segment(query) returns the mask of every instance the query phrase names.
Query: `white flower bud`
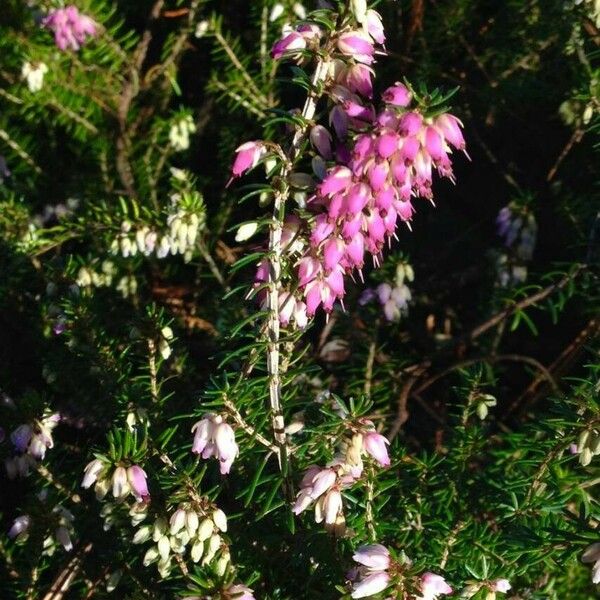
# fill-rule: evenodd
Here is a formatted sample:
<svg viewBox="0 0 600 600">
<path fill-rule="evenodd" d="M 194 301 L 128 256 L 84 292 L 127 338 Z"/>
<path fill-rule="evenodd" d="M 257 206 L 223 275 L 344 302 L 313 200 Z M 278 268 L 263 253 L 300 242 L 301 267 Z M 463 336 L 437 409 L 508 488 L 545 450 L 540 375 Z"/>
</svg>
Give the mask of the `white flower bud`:
<svg viewBox="0 0 600 600">
<path fill-rule="evenodd" d="M 158 548 L 156 546 L 152 546 L 152 547 L 148 549 L 144 556 L 143 561 L 143 566 L 147 566 L 151 564 L 157 560 L 159 556 Z"/>
<path fill-rule="evenodd" d="M 212 520 L 208 519 L 205 519 L 200 523 L 197 534 L 197 538 L 201 541 L 208 539 L 212 534 L 214 530 L 214 524 Z"/>
<path fill-rule="evenodd" d="M 224 512 L 220 509 L 216 509 L 212 515 L 212 519 L 214 523 L 219 530 L 223 532 L 227 532 L 227 518 Z"/>
<path fill-rule="evenodd" d="M 153 532 L 153 541 L 158 542 L 160 538 L 166 534 L 167 530 L 167 524 L 165 519 L 160 518 L 155 521 Z"/>
<path fill-rule="evenodd" d="M 198 515 L 195 511 L 191 510 L 186 512 L 186 522 L 185 526 L 191 537 L 197 530 L 199 526 L 199 519 Z"/>
<path fill-rule="evenodd" d="M 167 535 L 163 535 L 158 541 L 158 551 L 162 559 L 166 560 L 169 556 L 171 548 L 170 541 L 169 537 Z"/>
<path fill-rule="evenodd" d="M 254 221 L 253 222 L 242 224 L 238 229 L 235 237 L 235 241 L 240 242 L 246 241 L 252 237 L 256 232 L 258 228 L 258 223 Z"/>
<path fill-rule="evenodd" d="M 222 554 L 215 564 L 215 571 L 218 576 L 222 578 L 225 573 L 228 565 L 230 561 L 230 552 L 226 551 L 222 553 Z"/>
<path fill-rule="evenodd" d="M 277 20 L 281 17 L 284 12 L 284 6 L 280 3 L 276 3 L 273 7 L 269 16 L 269 22 L 273 22 Z"/>
<path fill-rule="evenodd" d="M 112 490 L 113 496 L 117 499 L 125 497 L 130 491 L 130 487 L 127 476 L 127 472 L 124 467 L 118 466 L 115 470 L 112 477 Z"/>
<path fill-rule="evenodd" d="M 194 563 L 198 563 L 202 556 L 204 549 L 204 543 L 198 540 L 192 545 L 191 552 L 191 557 Z"/>
<path fill-rule="evenodd" d="M 106 589 L 108 593 L 114 591 L 118 584 L 122 576 L 122 570 L 117 570 L 112 573 L 107 580 Z"/>
<path fill-rule="evenodd" d="M 144 543 L 149 540 L 152 534 L 152 526 L 146 525 L 137 530 L 133 538 L 133 544 L 139 544 Z"/>
<path fill-rule="evenodd" d="M 160 576 L 164 578 L 168 577 L 170 573 L 172 566 L 171 562 L 169 558 L 165 559 L 162 559 L 158 564 L 158 571 Z"/>
</svg>

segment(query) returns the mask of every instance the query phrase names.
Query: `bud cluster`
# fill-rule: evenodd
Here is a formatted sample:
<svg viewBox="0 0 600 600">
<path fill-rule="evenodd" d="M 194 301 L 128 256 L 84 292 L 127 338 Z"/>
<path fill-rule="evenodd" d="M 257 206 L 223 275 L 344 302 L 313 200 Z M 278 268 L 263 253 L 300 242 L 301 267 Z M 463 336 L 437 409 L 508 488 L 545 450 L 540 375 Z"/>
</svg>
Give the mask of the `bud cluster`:
<svg viewBox="0 0 600 600">
<path fill-rule="evenodd" d="M 5 459 L 5 466 L 9 480 L 18 477 L 26 477 L 29 473 L 31 468 L 35 468 L 37 462 L 44 459 L 47 449 L 53 448 L 54 444 L 52 432 L 59 422 L 61 416 L 57 413 L 47 415 L 31 424 L 23 424 L 19 426 L 11 433 L 10 438 L 14 448 L 15 454 Z"/>
<path fill-rule="evenodd" d="M 501 578 L 487 581 L 472 582 L 468 584 L 466 588 L 461 591 L 461 598 L 468 599 L 473 597 L 482 590 L 485 590 L 484 600 L 495 600 L 497 593 L 507 593 L 511 588 L 511 583 L 506 579 Z"/>
<path fill-rule="evenodd" d="M 56 505 L 52 512 L 55 523 L 54 534 L 46 537 L 43 542 L 43 549 L 42 554 L 52 556 L 56 549 L 58 543 L 68 552 L 73 549 L 72 536 L 74 533 L 74 515 L 69 511 L 60 505 Z"/>
<path fill-rule="evenodd" d="M 372 422 L 366 419 L 361 419 L 350 437 L 345 438 L 340 445 L 340 450 L 325 468 L 314 465 L 307 469 L 300 484 L 300 489 L 293 507 L 294 514 L 298 515 L 314 503 L 315 511 L 315 521 L 319 523 L 324 522 L 326 528 L 340 537 L 346 530 L 341 491 L 354 485 L 362 476 L 364 465 L 362 456 L 369 456 L 381 466 L 386 467 L 391 465 L 387 450 L 388 440 L 376 431 Z"/>
<path fill-rule="evenodd" d="M 204 566 L 214 561 L 214 569 L 219 578 L 224 575 L 230 562 L 230 555 L 228 547 L 220 534 L 227 531 L 227 518 L 221 509 L 204 510 L 187 504 L 180 504 L 168 521 L 160 516 L 152 525 L 143 525 L 136 532 L 133 539 L 133 544 L 141 544 L 151 540 L 154 544 L 146 551 L 143 561 L 145 567 L 156 562 L 161 577 L 168 577 L 173 565 L 172 561 L 173 555 L 183 556 L 188 548 L 191 560 L 195 563 L 201 562 Z"/>
</svg>

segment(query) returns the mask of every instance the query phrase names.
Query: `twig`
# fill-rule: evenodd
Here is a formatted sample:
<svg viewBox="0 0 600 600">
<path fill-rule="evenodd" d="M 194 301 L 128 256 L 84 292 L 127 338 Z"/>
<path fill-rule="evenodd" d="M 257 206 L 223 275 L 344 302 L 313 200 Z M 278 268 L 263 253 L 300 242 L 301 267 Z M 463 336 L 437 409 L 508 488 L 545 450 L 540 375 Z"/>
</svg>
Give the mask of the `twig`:
<svg viewBox="0 0 600 600">
<path fill-rule="evenodd" d="M 249 424 L 245 421 L 231 400 L 226 399 L 223 404 L 239 427 L 247 433 L 251 437 L 266 447 L 272 452 L 276 454 L 278 453 L 278 448 L 258 432 Z"/>
<path fill-rule="evenodd" d="M 269 258 L 268 301 L 269 317 L 267 323 L 267 336 L 268 340 L 267 363 L 269 382 L 269 394 L 274 437 L 279 449 L 278 456 L 280 469 L 287 481 L 288 494 L 292 496 L 292 490 L 288 467 L 289 451 L 281 402 L 280 361 L 279 338 L 280 332 L 279 309 L 279 293 L 281 269 L 281 241 L 285 211 L 285 204 L 289 191 L 286 180 L 299 151 L 300 146 L 306 134 L 307 126 L 304 124 L 297 127 L 291 146 L 286 156 L 287 160 L 281 172 L 282 188 L 275 193 L 269 237 Z M 301 115 L 306 124 L 313 119 L 320 94 L 320 84 L 326 79 L 329 69 L 329 60 L 319 56 L 312 80 L 312 87 L 306 99 Z"/>
<path fill-rule="evenodd" d="M 73 558 L 68 562 L 66 566 L 59 574 L 51 586 L 47 593 L 43 596 L 43 600 L 62 600 L 74 579 L 80 571 L 84 556 L 90 552 L 93 547 L 93 543 L 89 542 L 84 546 L 80 547 Z"/>
<path fill-rule="evenodd" d="M 156 351 L 156 344 L 152 338 L 147 338 L 148 354 L 148 363 L 150 379 L 150 389 L 152 402 L 156 404 L 159 400 L 159 394 L 157 380 Z"/>
<path fill-rule="evenodd" d="M 546 180 L 549 182 L 554 178 L 561 164 L 566 157 L 575 145 L 581 141 L 585 133 L 584 129 L 578 128 L 573 132 L 571 137 L 559 155 L 554 164 L 547 174 Z"/>
</svg>

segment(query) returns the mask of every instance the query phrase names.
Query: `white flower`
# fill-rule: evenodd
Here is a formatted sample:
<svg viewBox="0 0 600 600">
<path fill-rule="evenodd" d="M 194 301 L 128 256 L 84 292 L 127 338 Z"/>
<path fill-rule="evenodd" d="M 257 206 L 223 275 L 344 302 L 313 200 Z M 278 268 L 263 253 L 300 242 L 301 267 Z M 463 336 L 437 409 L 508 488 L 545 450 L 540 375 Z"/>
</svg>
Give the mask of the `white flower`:
<svg viewBox="0 0 600 600">
<path fill-rule="evenodd" d="M 29 90 L 33 93 L 40 91 L 43 86 L 44 75 L 48 72 L 48 67 L 44 62 L 36 63 L 25 62 L 22 67 L 22 78 L 26 80 Z"/>
</svg>

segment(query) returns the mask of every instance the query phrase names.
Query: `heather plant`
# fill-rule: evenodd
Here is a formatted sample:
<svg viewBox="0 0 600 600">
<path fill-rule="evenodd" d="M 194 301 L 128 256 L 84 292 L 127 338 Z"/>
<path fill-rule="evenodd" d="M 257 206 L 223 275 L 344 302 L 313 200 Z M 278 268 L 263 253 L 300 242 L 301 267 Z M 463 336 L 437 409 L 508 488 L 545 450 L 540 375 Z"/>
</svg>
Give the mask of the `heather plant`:
<svg viewBox="0 0 600 600">
<path fill-rule="evenodd" d="M 598 273 L 600 218 L 597 165 L 599 2 L 516 0 L 495 5 L 480 0 L 259 2 L 81 0 L 76 2 L 8 0 L 0 15 L 0 496 L 0 590 L 2 598 L 350 599 L 586 599 L 596 597 L 600 580 L 599 508 L 596 493 L 600 448 Z"/>
</svg>

